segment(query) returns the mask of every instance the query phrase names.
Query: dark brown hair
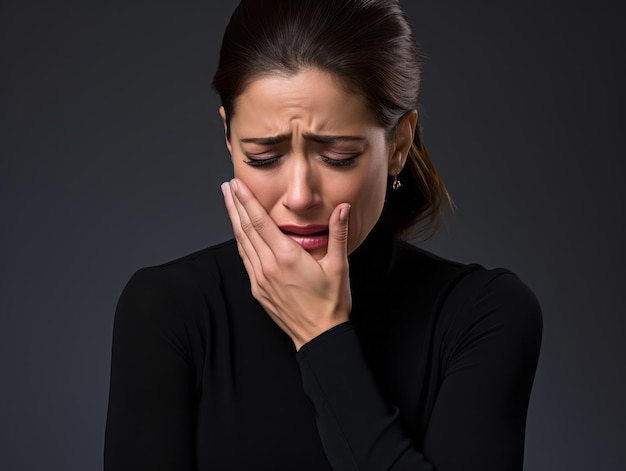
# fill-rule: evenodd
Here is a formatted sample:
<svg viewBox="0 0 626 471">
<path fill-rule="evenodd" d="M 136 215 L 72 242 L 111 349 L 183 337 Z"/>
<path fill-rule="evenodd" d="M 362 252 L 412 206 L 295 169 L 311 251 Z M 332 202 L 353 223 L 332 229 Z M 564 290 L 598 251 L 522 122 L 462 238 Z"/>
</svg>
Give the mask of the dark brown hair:
<svg viewBox="0 0 626 471">
<path fill-rule="evenodd" d="M 276 73 L 295 74 L 305 68 L 314 67 L 332 73 L 349 91 L 362 95 L 391 138 L 401 117 L 419 107 L 423 57 L 417 45 L 407 17 L 397 0 L 242 0 L 234 12 L 224 34 L 218 67 L 212 84 L 219 95 L 226 114 L 226 122 L 230 123 L 236 99 L 251 81 L 262 76 Z M 389 184 L 381 222 L 395 232 L 405 236 L 418 222 L 421 234 L 431 235 L 441 222 L 446 205 L 451 202 L 446 188 L 434 167 L 423 143 L 418 124 L 405 167 L 398 176 L 403 185 L 397 190 L 391 190 Z"/>
</svg>

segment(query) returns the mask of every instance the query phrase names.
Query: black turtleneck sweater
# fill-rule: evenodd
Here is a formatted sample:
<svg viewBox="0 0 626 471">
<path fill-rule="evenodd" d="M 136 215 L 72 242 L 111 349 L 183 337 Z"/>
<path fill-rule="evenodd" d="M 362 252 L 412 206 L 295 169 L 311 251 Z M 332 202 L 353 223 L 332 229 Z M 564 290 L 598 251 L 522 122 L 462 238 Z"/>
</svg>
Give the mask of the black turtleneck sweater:
<svg viewBox="0 0 626 471">
<path fill-rule="evenodd" d="M 320 335 L 296 351 L 289 337 L 274 323 L 250 294 L 250 282 L 232 240 L 159 266 L 136 271 L 122 293 L 115 316 L 110 392 L 105 445 L 105 470 L 337 470 L 414 470 L 461 471 L 518 470 L 522 468 L 526 412 L 541 340 L 541 313 L 535 297 L 515 275 L 504 269 L 491 270 L 447 261 L 393 238 L 371 236 L 349 257 L 353 307 L 350 320 Z"/>
</svg>

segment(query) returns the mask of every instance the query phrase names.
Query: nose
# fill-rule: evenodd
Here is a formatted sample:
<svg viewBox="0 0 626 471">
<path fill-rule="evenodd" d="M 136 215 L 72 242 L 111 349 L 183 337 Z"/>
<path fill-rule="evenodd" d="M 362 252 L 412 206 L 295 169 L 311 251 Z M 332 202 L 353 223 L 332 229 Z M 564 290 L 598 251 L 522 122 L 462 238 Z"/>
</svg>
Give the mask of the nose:
<svg viewBox="0 0 626 471">
<path fill-rule="evenodd" d="M 305 156 L 297 156 L 293 155 L 286 174 L 285 191 L 283 197 L 283 206 L 295 213 L 300 214 L 306 213 L 320 204 L 321 198 L 319 182 L 311 163 Z"/>
</svg>

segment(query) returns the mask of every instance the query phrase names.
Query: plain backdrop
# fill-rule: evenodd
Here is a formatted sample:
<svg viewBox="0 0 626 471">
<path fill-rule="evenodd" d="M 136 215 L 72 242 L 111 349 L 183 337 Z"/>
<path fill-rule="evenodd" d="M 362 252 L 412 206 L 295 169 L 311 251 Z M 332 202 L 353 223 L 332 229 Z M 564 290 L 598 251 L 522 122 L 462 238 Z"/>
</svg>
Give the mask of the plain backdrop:
<svg viewBox="0 0 626 471">
<path fill-rule="evenodd" d="M 170 1 L 147 2 L 7 1 L 0 6 L 1 63 L 0 128 L 0 248 L 0 470 L 101 470 L 108 387 L 111 335 L 115 304 L 124 284 L 138 267 L 159 264 L 232 236 L 218 185 L 232 175 L 217 109 L 218 101 L 210 86 L 223 30 L 236 1 Z M 457 210 L 444 231 L 424 247 L 450 259 L 511 268 L 534 290 L 544 309 L 544 343 L 529 412 L 526 448 L 526 470 L 626 470 L 625 301 L 625 202 L 624 175 L 625 39 L 621 1 L 403 1 L 427 58 L 421 115 L 425 141 L 456 202 Z"/>
</svg>

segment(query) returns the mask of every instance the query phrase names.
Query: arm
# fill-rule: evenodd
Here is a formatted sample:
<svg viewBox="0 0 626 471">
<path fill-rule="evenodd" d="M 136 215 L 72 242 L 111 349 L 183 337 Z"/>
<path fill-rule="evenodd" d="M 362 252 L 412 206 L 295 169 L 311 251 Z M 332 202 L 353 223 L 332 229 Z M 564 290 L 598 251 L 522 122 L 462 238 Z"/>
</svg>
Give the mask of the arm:
<svg viewBox="0 0 626 471">
<path fill-rule="evenodd" d="M 485 286 L 479 272 L 469 277 L 461 290 L 455 290 L 452 295 L 461 298 L 464 293 L 476 293 L 472 304 L 462 313 L 451 312 L 450 328 L 441 352 L 444 375 L 441 388 L 435 403 L 425 441 L 425 453 L 442 470 L 522 470 L 527 408 L 539 354 L 542 332 L 541 310 L 532 292 L 514 275 L 499 269 Z M 459 300 L 450 299 L 452 305 L 458 305 Z M 454 446 L 453 453 L 448 445 Z"/>
<path fill-rule="evenodd" d="M 404 433 L 397 420 L 398 411 L 387 404 L 380 394 L 364 359 L 356 336 L 349 323 L 340 325 L 309 342 L 298 353 L 305 391 L 315 406 L 320 435 L 329 459 L 336 470 L 419 470 L 458 471 L 521 470 L 522 466 L 526 411 L 538 355 L 541 335 L 541 313 L 533 294 L 512 274 L 502 274 L 492 279 L 485 286 L 487 272 L 479 272 L 453 291 L 442 315 L 448 316 L 451 328 L 446 334 L 441 354 L 443 358 L 443 379 L 429 423 L 423 453 L 416 449 Z M 467 293 L 477 293 L 475 300 L 467 306 Z"/>
<path fill-rule="evenodd" d="M 394 470 L 430 471 L 434 469 L 415 448 L 398 423 L 398 410 L 388 404 L 381 395 L 363 356 L 357 337 L 350 323 L 344 323 L 322 334 L 305 345 L 297 354 L 305 392 L 314 405 L 318 429 L 326 454 L 334 469 L 338 471 L 377 470 Z"/>
<path fill-rule="evenodd" d="M 346 239 L 347 219 L 341 217 L 342 204 L 335 209 L 329 222 L 330 234 L 327 255 L 319 261 L 314 260 L 302 249 L 281 233 L 245 185 L 240 182 L 222 187 L 241 256 L 249 276 L 253 295 L 271 317 L 292 339 L 297 349 L 305 391 L 316 409 L 318 429 L 329 460 L 336 470 L 424 470 L 453 471 L 515 469 L 521 467 L 518 450 L 523 450 L 524 425 L 528 396 L 537 359 L 540 330 L 540 314 L 534 297 L 518 280 L 499 295 L 488 295 L 500 289 L 495 285 L 485 292 L 487 280 L 478 278 L 479 286 L 453 290 L 462 299 L 447 310 L 461 318 L 452 320 L 453 331 L 445 339 L 457 338 L 450 346 L 444 379 L 427 433 L 425 454 L 416 449 L 402 430 L 397 419 L 398 412 L 388 405 L 380 393 L 368 368 L 357 339 L 347 319 L 351 303 L 347 271 Z M 519 326 L 525 324 L 528 315 L 532 328 L 521 331 L 518 341 L 512 342 Z M 469 391 L 484 388 L 486 396 L 465 396 L 464 387 Z M 466 417 L 472 407 L 480 412 L 480 420 L 468 421 Z M 477 443 L 467 454 L 465 439 Z M 494 448 L 485 455 L 486 443 Z"/>
<path fill-rule="evenodd" d="M 105 469 L 118 471 L 143 469 L 160 470 L 191 470 L 194 462 L 194 399 L 193 374 L 184 326 L 172 304 L 165 285 L 150 269 L 138 271 L 129 281 L 120 298 L 116 311 L 113 338 L 110 390 L 105 441 Z"/>
</svg>

